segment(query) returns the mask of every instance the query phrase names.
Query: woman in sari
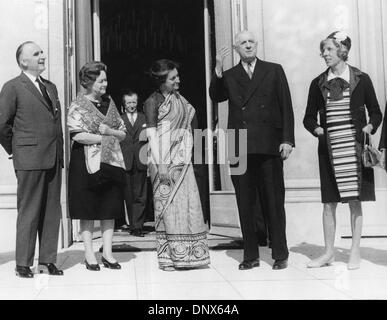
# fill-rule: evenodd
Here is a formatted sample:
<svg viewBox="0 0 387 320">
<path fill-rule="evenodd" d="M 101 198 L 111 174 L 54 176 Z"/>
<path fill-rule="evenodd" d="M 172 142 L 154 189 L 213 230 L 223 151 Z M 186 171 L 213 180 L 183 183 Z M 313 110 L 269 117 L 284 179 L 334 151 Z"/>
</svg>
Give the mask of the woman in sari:
<svg viewBox="0 0 387 320">
<path fill-rule="evenodd" d="M 68 126 L 72 142 L 72 148 L 69 169 L 69 186 L 68 190 L 69 204 L 69 211 L 71 219 L 80 219 L 80 229 L 85 248 L 85 264 L 87 269 L 93 271 L 100 271 L 93 249 L 92 238 L 95 220 L 100 220 L 103 240 L 103 252 L 101 260 L 105 267 L 113 269 L 122 268 L 112 255 L 112 242 L 114 227 L 114 219 L 121 218 L 124 213 L 123 185 L 125 184 L 125 167 L 119 142 L 125 138 L 126 132 L 125 126 L 113 101 L 106 93 L 107 82 L 106 71 L 106 65 L 100 62 L 91 62 L 82 67 L 79 73 L 80 82 L 85 91 L 79 94 L 69 107 L 68 118 Z"/>
<path fill-rule="evenodd" d="M 180 82 L 176 64 L 172 61 L 163 59 L 155 62 L 152 66 L 151 75 L 156 84 L 158 89 L 145 101 L 144 108 L 147 126 L 147 133 L 151 154 L 149 166 L 153 189 L 157 248 L 157 252 L 160 270 L 168 271 L 200 267 L 210 264 L 209 251 L 207 241 L 207 227 L 204 221 L 198 187 L 195 178 L 191 159 L 193 143 L 193 138 L 191 125 L 195 115 L 195 110 L 189 103 L 178 91 Z"/>
</svg>

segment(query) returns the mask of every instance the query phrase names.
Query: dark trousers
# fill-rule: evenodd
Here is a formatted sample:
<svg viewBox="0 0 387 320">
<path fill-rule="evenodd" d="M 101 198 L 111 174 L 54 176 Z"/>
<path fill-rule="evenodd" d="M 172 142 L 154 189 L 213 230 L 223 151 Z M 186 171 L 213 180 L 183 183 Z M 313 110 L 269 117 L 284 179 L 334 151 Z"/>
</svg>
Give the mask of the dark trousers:
<svg viewBox="0 0 387 320">
<path fill-rule="evenodd" d="M 133 169 L 126 172 L 126 181 L 127 183 L 124 191 L 124 195 L 126 207 L 127 212 L 130 226 L 134 229 L 141 229 L 145 221 L 146 215 L 145 209 L 146 205 L 147 197 L 147 170 L 139 170 Z"/>
<path fill-rule="evenodd" d="M 256 211 L 256 216 L 257 222 L 256 226 L 257 226 L 258 237 L 258 241 L 260 245 L 261 246 L 265 246 L 269 244 L 270 239 L 268 235 L 267 223 L 266 223 L 259 195 L 258 191 L 257 189 L 257 194 L 255 198 L 256 198 L 254 211 Z"/>
<path fill-rule="evenodd" d="M 258 215 L 262 213 L 267 224 L 272 250 L 272 258 L 276 260 L 286 259 L 288 256 L 288 251 L 286 237 L 286 220 L 284 206 L 285 191 L 283 173 L 283 164 L 280 157 L 267 155 L 249 154 L 247 161 L 247 171 L 242 175 L 233 175 L 232 179 L 235 190 L 244 245 L 244 260 L 251 260 L 259 258 L 259 249 L 258 245 L 259 235 L 259 222 L 263 218 Z M 256 210 L 257 199 L 261 206 L 262 210 Z"/>
<path fill-rule="evenodd" d="M 61 184 L 61 165 L 57 162 L 53 169 L 45 170 L 24 171 L 20 170 L 16 171 L 16 175 L 18 184 L 17 189 L 17 205 L 18 211 L 17 222 L 16 245 L 16 264 L 20 266 L 32 266 L 34 260 L 36 240 L 37 233 L 39 238 L 39 263 L 55 263 L 57 258 L 58 239 L 61 214 L 60 196 Z"/>
</svg>

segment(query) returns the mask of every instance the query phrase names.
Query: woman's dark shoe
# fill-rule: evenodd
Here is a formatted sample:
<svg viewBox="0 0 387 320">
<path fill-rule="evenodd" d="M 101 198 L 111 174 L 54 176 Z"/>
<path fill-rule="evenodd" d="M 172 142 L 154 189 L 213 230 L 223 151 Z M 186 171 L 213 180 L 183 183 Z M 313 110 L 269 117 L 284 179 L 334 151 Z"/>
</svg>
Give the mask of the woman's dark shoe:
<svg viewBox="0 0 387 320">
<path fill-rule="evenodd" d="M 100 271 L 100 266 L 97 264 L 90 264 L 86 261 L 88 260 L 85 260 L 85 265 L 88 270 L 93 271 Z"/>
<path fill-rule="evenodd" d="M 121 265 L 117 262 L 113 263 L 111 263 L 102 256 L 101 261 L 103 263 L 104 267 L 112 269 L 121 269 Z"/>
</svg>

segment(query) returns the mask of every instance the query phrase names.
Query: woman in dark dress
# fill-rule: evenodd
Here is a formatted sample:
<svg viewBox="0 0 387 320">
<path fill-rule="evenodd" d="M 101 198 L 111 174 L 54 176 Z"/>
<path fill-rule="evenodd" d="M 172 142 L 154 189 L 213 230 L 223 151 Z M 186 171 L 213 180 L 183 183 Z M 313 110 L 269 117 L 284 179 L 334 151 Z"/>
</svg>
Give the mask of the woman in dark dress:
<svg viewBox="0 0 387 320">
<path fill-rule="evenodd" d="M 178 92 L 180 81 L 176 63 L 169 60 L 164 59 L 154 62 L 151 71 L 152 77 L 157 86 L 157 90 L 145 101 L 144 106 L 151 158 L 148 168 L 150 173 L 153 189 L 157 251 L 159 268 L 165 271 L 171 271 L 178 269 L 195 268 L 208 265 L 210 261 L 207 239 L 208 229 L 204 221 L 199 191 L 195 177 L 191 160 L 193 143 L 192 123 L 195 115 L 195 108 Z"/>
<path fill-rule="evenodd" d="M 123 158 L 119 142 L 125 138 L 126 131 L 125 126 L 112 99 L 106 95 L 107 80 L 106 73 L 106 66 L 100 62 L 91 62 L 82 67 L 79 73 L 80 82 L 85 91 L 79 94 L 69 107 L 68 118 L 68 126 L 72 142 L 72 148 L 69 169 L 69 186 L 68 190 L 69 202 L 69 211 L 71 219 L 80 219 L 81 233 L 85 248 L 85 263 L 88 270 L 96 271 L 100 270 L 94 252 L 92 242 L 92 236 L 95 220 L 100 220 L 103 239 L 103 247 L 102 262 L 104 266 L 113 269 L 120 269 L 121 267 L 112 255 L 112 240 L 114 228 L 114 219 L 121 218 L 124 213 L 123 188 L 125 176 Z"/>
<path fill-rule="evenodd" d="M 322 201 L 324 205 L 323 210 L 323 224 L 325 244 L 325 251 L 323 255 L 309 262 L 307 266 L 313 268 L 328 265 L 334 261 L 334 246 L 336 223 L 336 208 L 338 202 L 349 203 L 352 234 L 352 244 L 347 268 L 350 270 L 359 268 L 361 260 L 360 253 L 360 243 L 362 227 L 362 212 L 361 201 L 375 201 L 374 175 L 373 169 L 364 167 L 361 160 L 361 152 L 365 137 L 375 133 L 381 121 L 382 116 L 370 77 L 366 74 L 346 63 L 351 45 L 351 39 L 343 32 L 334 32 L 320 43 L 321 55 L 329 68 L 311 82 L 304 122 L 304 127 L 320 140 L 318 150 Z M 370 118 L 367 124 L 366 109 Z M 319 122 L 316 120 L 319 113 Z"/>
</svg>

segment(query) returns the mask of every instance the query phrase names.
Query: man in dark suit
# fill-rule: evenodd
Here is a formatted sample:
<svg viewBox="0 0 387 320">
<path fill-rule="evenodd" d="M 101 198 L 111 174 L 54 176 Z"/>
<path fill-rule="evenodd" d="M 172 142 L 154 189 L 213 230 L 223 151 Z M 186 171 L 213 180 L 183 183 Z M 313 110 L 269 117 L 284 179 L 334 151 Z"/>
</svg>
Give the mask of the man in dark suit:
<svg viewBox="0 0 387 320">
<path fill-rule="evenodd" d="M 288 252 L 285 228 L 286 220 L 285 216 L 284 203 L 285 194 L 283 172 L 283 161 L 288 158 L 294 146 L 294 118 L 290 93 L 285 73 L 280 65 L 259 60 L 256 56 L 257 52 L 257 39 L 250 31 L 242 31 L 236 35 L 234 48 L 240 56 L 240 63 L 227 71 L 223 71 L 223 60 L 229 53 L 229 48 L 221 48 L 217 54 L 215 72 L 210 87 L 210 97 L 217 102 L 229 101 L 229 109 L 228 128 L 237 131 L 247 129 L 247 155 L 238 155 L 244 158 L 247 167 L 245 173 L 231 175 L 235 191 L 244 243 L 244 259 L 239 266 L 240 270 L 250 269 L 259 266 L 259 240 L 258 215 L 260 211 L 255 208 L 256 198 L 258 194 L 265 220 L 267 224 L 274 262 L 273 269 L 283 269 L 287 267 Z"/>
<path fill-rule="evenodd" d="M 33 264 L 37 233 L 39 238 L 39 264 L 38 268 L 40 272 L 48 271 L 50 275 L 63 275 L 63 271 L 57 269 L 56 264 L 59 229 L 61 214 L 60 196 L 61 182 L 61 170 L 63 166 L 63 137 L 61 121 L 61 109 L 56 86 L 50 81 L 43 79 L 40 75 L 45 69 L 45 62 L 46 58 L 41 48 L 33 42 L 28 41 L 19 46 L 16 53 L 17 62 L 22 71 L 20 75 L 4 84 L 0 94 L 0 142 L 8 154 L 12 155 L 14 167 L 17 179 L 17 206 L 18 210 L 16 242 L 16 276 L 27 278 L 32 278 L 33 274 L 30 268 Z"/>
<path fill-rule="evenodd" d="M 130 233 L 135 236 L 142 237 L 144 236 L 142 229 L 145 221 L 146 214 L 145 210 L 147 197 L 147 175 L 146 154 L 143 154 L 144 160 L 140 153 L 145 148 L 142 148 L 146 143 L 145 131 L 144 130 L 146 125 L 145 116 L 142 112 L 137 112 L 138 95 L 133 92 L 129 92 L 123 95 L 123 104 L 125 111 L 122 117 L 127 130 L 126 138 L 121 143 L 121 147 L 124 159 L 126 170 L 126 179 L 127 183 L 124 192 L 126 206 L 130 227 Z"/>
</svg>

